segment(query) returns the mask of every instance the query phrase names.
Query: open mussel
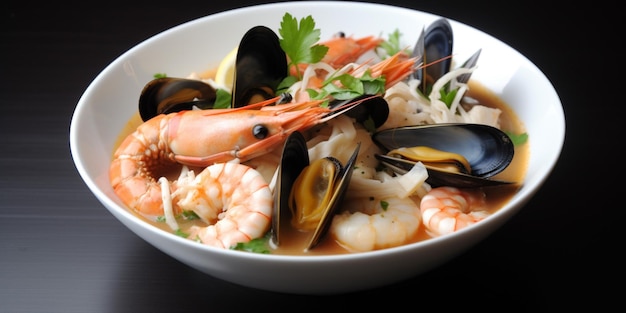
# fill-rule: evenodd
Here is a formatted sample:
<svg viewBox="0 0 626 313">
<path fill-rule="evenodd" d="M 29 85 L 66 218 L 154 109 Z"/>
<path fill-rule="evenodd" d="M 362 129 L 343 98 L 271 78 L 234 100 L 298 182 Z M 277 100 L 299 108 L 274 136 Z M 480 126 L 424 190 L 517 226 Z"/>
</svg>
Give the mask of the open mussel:
<svg viewBox="0 0 626 313">
<path fill-rule="evenodd" d="M 506 169 L 514 157 L 514 146 L 508 135 L 496 127 L 480 124 L 456 123 L 438 124 L 403 127 L 379 131 L 373 135 L 373 140 L 387 153 L 375 155 L 377 159 L 387 167 L 400 174 L 406 173 L 418 162 L 422 162 L 427 169 L 429 175 L 427 182 L 433 186 L 479 187 L 500 185 L 513 183 L 490 178 Z"/>
<path fill-rule="evenodd" d="M 143 122 L 157 115 L 192 109 L 194 106 L 202 109 L 208 109 L 213 107 L 217 96 L 216 91 L 213 87 L 206 83 L 199 80 L 182 78 L 164 77 L 154 79 L 145 85 L 140 95 L 139 102 L 139 112 Z"/>
<path fill-rule="evenodd" d="M 443 18 L 439 18 L 429 25 L 421 34 L 414 48 L 412 56 L 417 58 L 417 63 L 424 66 L 413 73 L 413 78 L 420 80 L 419 90 L 425 95 L 429 94 L 432 86 L 439 78 L 450 72 L 452 65 L 453 41 L 453 31 L 451 25 L 447 19 Z M 464 68 L 471 68 L 475 66 L 481 51 L 480 49 L 465 62 L 460 66 Z M 466 83 L 470 79 L 470 74 L 462 74 L 457 79 L 458 82 Z"/>
<path fill-rule="evenodd" d="M 275 32 L 264 26 L 257 26 L 248 30 L 242 38 L 238 47 L 230 103 L 231 107 L 239 107 L 273 98 L 278 85 L 288 74 L 288 67 L 286 55 L 280 46 L 278 37 Z M 201 80 L 171 77 L 164 77 L 154 79 L 146 84 L 142 90 L 139 101 L 139 110 L 141 118 L 145 121 L 159 114 L 189 110 L 195 107 L 202 109 L 209 109 L 213 108 L 217 99 L 217 90 L 211 85 Z"/>
<path fill-rule="evenodd" d="M 272 219 L 272 243 L 280 246 L 281 226 L 289 222 L 295 229 L 312 233 L 304 251 L 312 249 L 317 246 L 327 233 L 333 218 L 347 190 L 352 174 L 352 170 L 359 151 L 360 143 L 356 148 L 351 157 L 344 166 L 335 157 L 329 156 L 310 163 L 305 138 L 300 132 L 294 132 L 287 139 L 284 146 L 275 189 L 274 213 Z"/>
</svg>

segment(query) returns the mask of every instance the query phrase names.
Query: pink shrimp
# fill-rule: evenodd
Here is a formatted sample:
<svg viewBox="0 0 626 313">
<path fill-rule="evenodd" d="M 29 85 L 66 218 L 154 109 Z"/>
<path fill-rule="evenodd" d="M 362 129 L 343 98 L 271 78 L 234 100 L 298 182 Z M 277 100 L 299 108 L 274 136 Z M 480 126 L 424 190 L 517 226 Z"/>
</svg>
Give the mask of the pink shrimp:
<svg viewBox="0 0 626 313">
<path fill-rule="evenodd" d="M 487 217 L 489 214 L 485 209 L 485 197 L 484 193 L 476 191 L 463 190 L 453 187 L 438 187 L 434 188 L 423 197 L 420 204 L 420 210 L 422 213 L 422 221 L 429 233 L 434 236 L 438 236 L 451 233 L 480 221 Z"/>
<path fill-rule="evenodd" d="M 349 63 L 355 62 L 361 56 L 366 52 L 373 50 L 383 41 L 383 38 L 372 36 L 367 36 L 359 38 L 350 37 L 346 37 L 342 32 L 332 38 L 320 43 L 330 48 L 322 60 L 335 68 L 341 67 Z"/>
<path fill-rule="evenodd" d="M 273 197 L 267 182 L 259 172 L 248 166 L 237 163 L 218 163 L 207 167 L 196 176 L 180 179 L 177 183 L 177 188 L 173 195 L 175 199 L 180 197 L 177 204 L 181 209 L 194 211 L 208 226 L 191 226 L 188 238 L 199 241 L 207 245 L 224 248 L 228 248 L 240 242 L 246 242 L 264 235 L 269 229 L 273 204 Z"/>
</svg>

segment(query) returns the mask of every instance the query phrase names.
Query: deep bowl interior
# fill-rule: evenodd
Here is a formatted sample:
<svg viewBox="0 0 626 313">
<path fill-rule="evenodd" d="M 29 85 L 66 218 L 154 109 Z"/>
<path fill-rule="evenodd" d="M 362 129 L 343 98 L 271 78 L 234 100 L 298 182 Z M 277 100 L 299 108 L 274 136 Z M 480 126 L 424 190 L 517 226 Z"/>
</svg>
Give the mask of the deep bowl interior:
<svg viewBox="0 0 626 313">
<path fill-rule="evenodd" d="M 299 257 L 260 255 L 203 246 L 157 229 L 137 219 L 125 209 L 113 192 L 109 183 L 108 172 L 113 147 L 120 131 L 137 109 L 138 94 L 156 72 L 181 77 L 213 67 L 236 45 L 244 32 L 255 25 L 264 25 L 278 31 L 282 17 L 287 12 L 298 18 L 312 15 L 324 40 L 339 31 L 358 36 L 376 34 L 385 36 L 399 28 L 407 45 L 414 43 L 423 27 L 439 17 L 428 13 L 384 5 L 361 3 L 314 2 L 308 1 L 261 5 L 215 14 L 180 25 L 146 40 L 122 55 L 109 65 L 94 79 L 78 102 L 70 126 L 70 149 L 77 169 L 90 190 L 113 215 L 143 239 L 173 257 L 203 272 L 228 281 L 251 287 L 282 292 L 316 294 L 338 293 L 366 289 L 389 284 L 421 273 L 439 265 L 467 249 L 499 227 L 519 210 L 534 194 L 549 175 L 560 154 L 565 132 L 564 114 L 559 98 L 550 82 L 534 64 L 509 46 L 485 33 L 453 20 L 455 59 L 464 60 L 478 49 L 482 49 L 478 68 L 472 77 L 504 99 L 522 119 L 529 134 L 531 155 L 524 185 L 509 203 L 494 215 L 480 223 L 451 235 L 392 249 L 351 255 Z M 346 20 L 346 9 L 358 18 Z M 379 264 L 396 264 L 383 268 Z M 381 269 L 372 273 L 371 268 Z"/>
</svg>

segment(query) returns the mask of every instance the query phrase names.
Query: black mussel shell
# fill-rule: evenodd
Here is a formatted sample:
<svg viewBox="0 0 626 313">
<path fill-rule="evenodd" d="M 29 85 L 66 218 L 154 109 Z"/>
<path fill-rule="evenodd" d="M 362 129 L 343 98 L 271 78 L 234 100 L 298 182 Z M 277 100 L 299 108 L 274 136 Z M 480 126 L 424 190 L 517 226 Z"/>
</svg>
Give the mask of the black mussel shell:
<svg viewBox="0 0 626 313">
<path fill-rule="evenodd" d="M 471 68 L 475 66 L 476 66 L 479 57 L 482 49 L 479 49 L 469 58 L 460 66 L 463 68 Z M 471 73 L 468 73 L 460 75 L 457 77 L 457 81 L 461 83 L 467 83 L 471 77 Z"/>
<path fill-rule="evenodd" d="M 503 171 L 512 161 L 514 154 L 514 146 L 507 134 L 495 127 L 481 124 L 455 123 L 410 126 L 384 130 L 374 134 L 372 138 L 383 150 L 390 151 L 403 147 L 411 147 L 424 146 L 461 155 L 469 162 L 471 169 L 471 174 L 442 172 L 430 168 L 428 182 L 433 185 L 444 185 L 462 187 L 474 187 L 508 183 L 490 179 L 493 176 Z M 408 171 L 415 162 L 382 156 L 377 156 L 385 165 L 397 172 Z"/>
<path fill-rule="evenodd" d="M 255 26 L 245 33 L 240 42 L 237 53 L 236 62 L 236 71 L 234 79 L 234 84 L 232 92 L 232 107 L 239 107 L 269 99 L 275 96 L 275 91 L 278 85 L 288 74 L 288 67 L 286 55 L 280 45 L 279 38 L 275 32 L 269 28 L 264 26 Z"/>
<path fill-rule="evenodd" d="M 389 117 L 389 106 L 387 101 L 381 96 L 363 95 L 352 99 L 344 100 L 334 100 L 329 104 L 331 108 L 339 107 L 357 101 L 363 100 L 361 103 L 355 106 L 344 113 L 348 116 L 353 118 L 358 122 L 362 124 L 366 124 L 371 122 L 374 128 L 375 129 L 383 125 Z"/>
<path fill-rule="evenodd" d="M 198 80 L 182 78 L 165 77 L 154 79 L 147 83 L 144 87 L 140 95 L 138 108 L 142 120 L 146 121 L 159 114 L 166 114 L 191 109 L 195 106 L 201 109 L 212 108 L 215 102 L 216 96 L 216 90 L 210 85 Z"/>
<path fill-rule="evenodd" d="M 296 131 L 289 135 L 284 144 L 280 164 L 278 170 L 278 178 L 276 182 L 274 196 L 274 207 L 272 219 L 272 241 L 276 246 L 280 245 L 280 227 L 281 219 L 287 218 L 280 213 L 289 207 L 289 198 L 291 189 L 299 174 L 305 167 L 309 165 L 309 160 L 308 149 L 306 145 L 306 141 L 302 133 Z"/>
<path fill-rule="evenodd" d="M 452 28 L 448 20 L 444 18 L 440 18 L 431 23 L 421 35 L 413 50 L 413 56 L 418 58 L 417 64 L 422 64 L 423 68 L 414 72 L 414 78 L 421 80 L 419 89 L 424 93 L 427 92 L 428 86 L 430 86 L 441 77 L 450 71 L 452 60 L 451 56 L 453 49 L 453 33 Z M 436 61 L 437 63 L 429 64 Z"/>
</svg>

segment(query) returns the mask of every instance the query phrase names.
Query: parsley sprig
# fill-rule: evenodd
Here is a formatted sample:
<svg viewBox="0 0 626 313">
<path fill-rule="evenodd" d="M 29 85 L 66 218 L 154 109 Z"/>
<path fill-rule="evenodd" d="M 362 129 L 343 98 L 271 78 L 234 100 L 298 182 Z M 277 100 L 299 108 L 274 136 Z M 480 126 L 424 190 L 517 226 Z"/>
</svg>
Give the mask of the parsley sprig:
<svg viewBox="0 0 626 313">
<path fill-rule="evenodd" d="M 311 15 L 301 19 L 299 23 L 297 19 L 287 12 L 283 17 L 279 31 L 282 38 L 279 39 L 280 46 L 285 52 L 288 58 L 288 69 L 295 68 L 297 74 L 297 78 L 301 79 L 302 75 L 298 66 L 300 64 L 310 64 L 319 62 L 326 54 L 329 48 L 319 43 L 321 31 L 315 28 L 315 22 Z"/>
<path fill-rule="evenodd" d="M 315 28 L 315 22 L 311 15 L 299 20 L 288 13 L 284 14 L 279 31 L 280 36 L 279 41 L 281 47 L 285 52 L 288 58 L 290 72 L 295 72 L 295 75 L 290 75 L 282 81 L 277 90 L 285 90 L 294 83 L 302 79 L 301 64 L 313 64 L 321 61 L 328 51 L 328 47 L 319 43 L 321 31 Z M 344 74 L 332 76 L 322 83 L 322 87 L 319 91 L 311 89 L 307 90 L 312 99 L 327 99 L 331 96 L 335 99 L 343 100 L 357 97 L 366 94 L 380 94 L 384 92 L 384 87 L 385 81 L 384 77 L 373 78 L 368 71 L 365 74 L 358 78 L 348 74 Z M 391 43 L 387 45 L 389 49 L 397 49 L 399 40 L 399 32 L 390 36 Z M 393 37 L 398 42 L 394 42 Z"/>
<path fill-rule="evenodd" d="M 401 40 L 402 34 L 399 29 L 395 29 L 394 32 L 390 33 L 387 40 L 382 41 L 379 45 L 382 49 L 386 51 L 387 56 L 391 56 L 402 51 L 408 55 L 412 54 L 407 47 L 401 47 Z"/>
</svg>

